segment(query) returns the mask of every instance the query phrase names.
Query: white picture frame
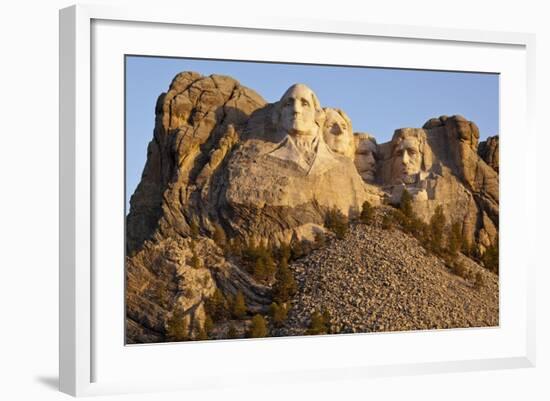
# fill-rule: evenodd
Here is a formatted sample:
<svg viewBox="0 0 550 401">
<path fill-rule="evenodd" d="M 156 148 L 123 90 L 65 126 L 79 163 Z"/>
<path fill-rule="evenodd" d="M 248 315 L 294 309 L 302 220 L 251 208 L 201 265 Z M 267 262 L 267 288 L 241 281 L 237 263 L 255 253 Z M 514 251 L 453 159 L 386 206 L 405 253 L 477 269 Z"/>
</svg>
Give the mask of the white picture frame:
<svg viewBox="0 0 550 401">
<path fill-rule="evenodd" d="M 60 390 L 75 396 L 243 385 L 249 380 L 267 383 L 276 376 L 280 383 L 298 380 L 360 379 L 379 376 L 535 366 L 534 293 L 534 252 L 530 251 L 534 243 L 536 210 L 534 197 L 528 197 L 525 188 L 534 188 L 534 176 L 525 173 L 535 170 L 534 147 L 515 148 L 506 140 L 507 132 L 521 130 L 525 142 L 534 142 L 533 122 L 534 100 L 534 35 L 526 34 L 383 25 L 341 21 L 300 20 L 289 18 L 215 15 L 180 15 L 165 9 L 77 5 L 60 10 Z M 477 52 L 479 60 L 455 66 L 454 70 L 499 72 L 503 78 L 501 89 L 501 187 L 503 232 L 501 236 L 501 325 L 497 328 L 356 335 L 152 345 L 127 347 L 119 339 L 124 317 L 120 310 L 123 294 L 119 293 L 123 272 L 123 247 L 110 253 L 100 250 L 103 233 L 118 232 L 112 243 L 119 246 L 124 222 L 118 209 L 109 210 L 101 196 L 109 191 L 117 197 L 124 193 L 120 175 L 120 120 L 122 116 L 104 114 L 103 109 L 120 111 L 123 86 L 119 85 L 122 71 L 114 67 L 124 53 L 182 56 L 182 50 L 168 42 L 165 49 L 153 50 L 160 38 L 172 36 L 175 31 L 207 37 L 221 32 L 254 42 L 254 35 L 260 35 L 265 42 L 284 43 L 284 37 L 316 47 L 337 39 L 344 49 L 348 40 L 359 46 L 366 42 L 374 52 L 370 65 L 415 68 L 450 69 L 448 56 L 439 61 L 400 60 L 375 49 L 408 44 L 401 50 L 421 52 L 435 45 L 442 56 L 451 52 Z M 174 373 L 146 371 L 161 360 L 176 362 L 179 354 L 186 356 L 193 368 Z M 291 50 L 276 56 L 279 45 L 274 45 L 269 55 L 257 51 L 239 57 L 289 61 Z M 215 57 L 230 58 L 237 50 L 226 44 Z M 205 362 L 221 355 L 219 370 L 210 370 Z M 285 353 L 300 356 L 287 370 L 284 366 Z M 270 366 L 254 364 L 257 354 L 271 359 Z M 304 50 L 299 61 L 315 61 L 317 56 Z M 114 143 L 95 133 L 111 131 Z M 348 52 L 346 63 L 362 63 Z M 426 349 L 422 358 L 413 350 Z M 195 47 L 193 52 L 210 51 Z M 398 356 L 388 353 L 390 346 Z M 506 162 L 513 155 L 515 163 Z"/>
</svg>

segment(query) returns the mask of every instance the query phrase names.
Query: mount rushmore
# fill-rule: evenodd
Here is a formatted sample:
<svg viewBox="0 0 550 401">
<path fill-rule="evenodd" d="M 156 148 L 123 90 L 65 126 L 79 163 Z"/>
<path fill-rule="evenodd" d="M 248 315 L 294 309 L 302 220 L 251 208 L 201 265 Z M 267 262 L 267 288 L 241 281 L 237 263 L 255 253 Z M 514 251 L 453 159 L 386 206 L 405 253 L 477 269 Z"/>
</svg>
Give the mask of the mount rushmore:
<svg viewBox="0 0 550 401">
<path fill-rule="evenodd" d="M 177 311 L 191 337 L 204 328 L 208 313 L 207 303 L 218 292 L 227 297 L 243 296 L 249 313 L 266 314 L 273 299 L 274 278 L 257 281 L 236 257 L 231 256 L 215 239 L 221 235 L 226 244 L 238 243 L 273 249 L 304 241 L 314 242 L 322 235 L 329 235 L 326 225 L 327 215 L 335 211 L 352 221 L 359 217 L 366 202 L 376 208 L 398 207 L 405 192 L 409 194 L 414 215 L 427 224 L 438 210 L 443 212 L 448 223 L 459 227 L 462 238 L 481 256 L 498 242 L 499 202 L 498 135 L 479 144 L 479 131 L 476 124 L 459 115 L 432 118 L 420 128 L 396 128 L 391 141 L 379 144 L 371 133 L 354 132 L 352 122 L 344 110 L 323 106 L 314 91 L 301 83 L 287 89 L 278 102 L 268 103 L 258 94 L 230 77 L 217 75 L 206 77 L 194 72 L 182 72 L 174 78 L 167 92 L 160 95 L 156 104 L 154 133 L 147 150 L 147 159 L 140 182 L 130 200 L 130 210 L 127 216 L 127 253 L 126 266 L 127 288 L 127 338 L 129 342 L 167 341 L 166 333 Z M 492 289 L 498 292 L 498 278 L 490 278 Z M 310 284 L 298 281 L 298 292 Z M 355 240 L 366 234 L 353 231 Z M 465 257 L 473 265 L 479 265 Z"/>
</svg>

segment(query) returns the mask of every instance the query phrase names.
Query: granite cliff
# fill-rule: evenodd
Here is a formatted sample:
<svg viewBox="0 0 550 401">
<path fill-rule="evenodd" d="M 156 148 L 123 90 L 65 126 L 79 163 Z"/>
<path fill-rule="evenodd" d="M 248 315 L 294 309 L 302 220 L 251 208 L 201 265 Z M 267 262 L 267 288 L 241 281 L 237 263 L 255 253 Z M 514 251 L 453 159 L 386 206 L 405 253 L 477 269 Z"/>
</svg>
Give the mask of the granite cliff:
<svg viewBox="0 0 550 401">
<path fill-rule="evenodd" d="M 379 145 L 371 134 L 353 134 L 352 122 L 343 110 L 324 107 L 311 89 L 298 83 L 287 90 L 278 102 L 269 104 L 258 94 L 230 77 L 183 72 L 174 78 L 168 90 L 157 98 L 155 126 L 141 180 L 131 198 L 127 224 L 126 292 L 127 306 L 127 342 L 136 343 L 191 339 L 243 337 L 250 329 L 252 315 L 268 316 L 270 335 L 304 334 L 315 305 L 342 317 L 333 321 L 333 331 L 344 332 L 478 326 L 498 324 L 498 277 L 483 268 L 483 255 L 498 246 L 498 136 L 479 144 L 478 126 L 460 116 L 433 118 L 421 128 L 399 128 L 390 142 Z M 380 219 L 368 225 L 352 223 L 350 233 L 334 236 L 340 225 L 363 218 L 365 203 L 380 213 L 392 205 L 398 208 L 405 192 L 411 195 L 414 215 L 427 224 L 441 208 L 449 223 L 459 227 L 461 240 L 473 251 L 459 256 L 472 273 L 480 273 L 485 284 L 482 291 L 449 272 L 449 262 L 441 255 L 432 255 L 426 246 L 398 228 L 380 229 Z M 421 295 L 445 304 L 450 316 L 438 318 L 432 307 L 413 306 L 419 299 L 406 297 L 387 309 L 375 299 L 381 290 L 406 291 L 417 284 Z M 296 278 L 296 288 L 281 299 L 281 280 L 287 273 Z M 273 324 L 273 301 L 289 315 L 283 324 Z M 245 312 L 218 313 L 222 304 L 230 311 L 244 299 Z M 344 306 L 342 302 L 379 306 L 363 309 Z M 467 311 L 456 312 L 465 298 L 473 305 Z M 362 263 L 369 273 L 358 277 L 354 269 Z M 319 293 L 317 283 L 332 281 L 331 285 Z M 408 321 L 403 310 L 417 311 Z M 175 321 L 181 334 L 174 336 Z M 380 287 L 388 279 L 395 284 Z"/>
</svg>

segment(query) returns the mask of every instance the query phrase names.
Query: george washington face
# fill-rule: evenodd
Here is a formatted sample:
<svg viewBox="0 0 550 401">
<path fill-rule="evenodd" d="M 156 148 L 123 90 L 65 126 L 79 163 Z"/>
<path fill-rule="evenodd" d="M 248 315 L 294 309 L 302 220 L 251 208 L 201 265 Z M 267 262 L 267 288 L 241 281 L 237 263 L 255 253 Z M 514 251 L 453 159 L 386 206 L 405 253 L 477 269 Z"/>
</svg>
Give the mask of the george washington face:
<svg viewBox="0 0 550 401">
<path fill-rule="evenodd" d="M 283 96 L 281 100 L 280 125 L 284 131 L 291 135 L 302 135 L 309 136 L 316 135 L 318 130 L 315 118 L 318 106 L 313 92 L 306 86 L 302 84 L 296 84 L 290 88 Z"/>
</svg>

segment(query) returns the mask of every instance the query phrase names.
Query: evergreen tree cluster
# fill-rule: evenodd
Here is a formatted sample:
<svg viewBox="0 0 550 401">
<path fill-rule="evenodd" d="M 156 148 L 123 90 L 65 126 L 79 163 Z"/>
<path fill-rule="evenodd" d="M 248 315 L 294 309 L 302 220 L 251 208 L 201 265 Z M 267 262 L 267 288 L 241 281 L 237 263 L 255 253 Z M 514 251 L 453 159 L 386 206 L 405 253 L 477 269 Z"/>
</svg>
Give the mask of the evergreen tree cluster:
<svg viewBox="0 0 550 401">
<path fill-rule="evenodd" d="M 488 248 L 482 257 L 474 245 L 468 243 L 462 233 L 462 228 L 459 222 L 448 223 L 441 204 L 437 206 L 428 224 L 424 223 L 414 212 L 412 205 L 412 197 L 408 191 L 404 190 L 400 203 L 397 208 L 387 213 L 382 220 L 382 228 L 389 229 L 397 225 L 404 231 L 412 235 L 429 251 L 442 258 L 455 274 L 470 279 L 468 270 L 458 262 L 458 257 L 460 252 L 471 258 L 481 262 L 487 269 L 498 274 L 498 239 L 495 245 Z M 478 282 L 482 281 L 481 275 Z"/>
<path fill-rule="evenodd" d="M 329 312 L 326 309 L 321 312 L 316 310 L 312 313 L 309 326 L 306 332 L 307 336 L 308 335 L 331 334 L 330 326 L 331 328 L 331 317 Z"/>
<path fill-rule="evenodd" d="M 348 225 L 349 223 L 347 217 L 338 209 L 335 207 L 328 210 L 325 217 L 325 227 L 334 233 L 338 239 L 344 239 L 348 231 Z"/>
</svg>

